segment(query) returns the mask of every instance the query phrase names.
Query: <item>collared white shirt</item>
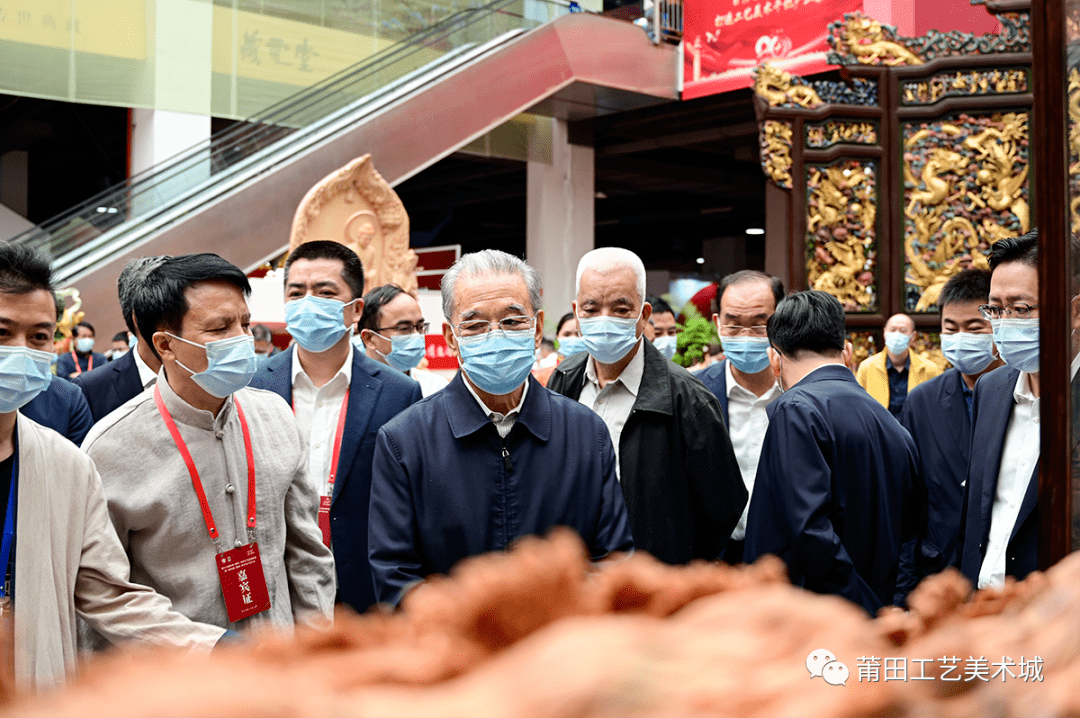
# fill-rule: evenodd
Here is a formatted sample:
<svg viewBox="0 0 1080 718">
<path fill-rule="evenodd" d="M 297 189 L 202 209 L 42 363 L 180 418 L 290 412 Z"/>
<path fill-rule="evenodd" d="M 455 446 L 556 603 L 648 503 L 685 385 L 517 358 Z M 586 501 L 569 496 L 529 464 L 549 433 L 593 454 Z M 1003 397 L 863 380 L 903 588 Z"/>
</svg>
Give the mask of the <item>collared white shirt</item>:
<svg viewBox="0 0 1080 718">
<path fill-rule="evenodd" d="M 348 354 L 343 365 L 331 380 L 318 389 L 304 370 L 299 359 L 299 350 L 293 352 L 292 363 L 293 408 L 307 451 L 307 462 L 308 476 L 321 496 L 330 496 L 329 475 L 337 426 L 342 404 L 350 387 L 353 358 L 353 347 L 350 341 Z"/>
<path fill-rule="evenodd" d="M 979 575 L 978 588 L 1003 586 L 1005 580 L 1007 547 L 1020 511 L 1021 505 L 1040 455 L 1040 400 L 1031 393 L 1027 373 L 1021 371 L 1013 392 L 1014 403 L 1004 441 L 993 506 L 987 547 Z"/>
<path fill-rule="evenodd" d="M 621 434 L 635 402 L 639 391 L 644 369 L 644 337 L 640 337 L 635 355 L 615 380 L 610 381 L 601 389 L 596 371 L 595 360 L 590 356 L 586 362 L 585 381 L 579 397 L 579 402 L 588 407 L 600 416 L 607 426 L 614 448 L 617 476 L 621 480 L 619 452 Z"/>
<path fill-rule="evenodd" d="M 422 397 L 426 397 L 446 387 L 449 383 L 447 379 L 440 375 L 430 371 L 414 368 L 408 371 L 408 375 L 420 385 Z"/>
<path fill-rule="evenodd" d="M 744 483 L 749 494 L 752 494 L 763 441 L 769 423 L 766 408 L 782 394 L 776 382 L 760 398 L 753 392 L 738 384 L 733 374 L 730 360 L 725 366 L 728 407 L 728 431 Z M 749 504 L 748 500 L 738 523 L 731 536 L 732 540 L 744 540 Z"/>
<path fill-rule="evenodd" d="M 478 403 L 485 414 L 495 425 L 500 438 L 506 438 L 514 425 L 524 403 L 530 383 L 526 380 L 523 386 L 522 395 L 516 407 L 505 415 L 491 410 L 478 395 L 469 381 L 463 377 L 463 381 L 469 392 Z"/>
<path fill-rule="evenodd" d="M 157 378 L 157 373 L 150 369 L 139 354 L 136 346 L 128 351 L 134 352 L 134 358 L 142 387 L 145 389 L 154 384 Z"/>
</svg>

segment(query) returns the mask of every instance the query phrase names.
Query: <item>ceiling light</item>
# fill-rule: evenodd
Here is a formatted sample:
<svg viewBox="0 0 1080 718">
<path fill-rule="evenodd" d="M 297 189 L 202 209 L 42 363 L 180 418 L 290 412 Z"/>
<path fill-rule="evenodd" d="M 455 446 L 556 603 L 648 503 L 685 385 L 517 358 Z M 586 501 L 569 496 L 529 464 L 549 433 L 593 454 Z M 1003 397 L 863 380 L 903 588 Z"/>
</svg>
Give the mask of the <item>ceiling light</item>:
<svg viewBox="0 0 1080 718">
<path fill-rule="evenodd" d="M 606 193 L 602 191 L 596 191 L 595 194 L 595 198 L 598 199 L 606 199 L 607 197 Z"/>
<path fill-rule="evenodd" d="M 696 259 L 696 263 L 700 265 L 705 263 L 705 259 L 703 257 L 699 257 Z"/>
<path fill-rule="evenodd" d="M 765 232 L 765 230 L 761 228 L 749 228 L 744 231 L 748 235 L 763 235 Z"/>
<path fill-rule="evenodd" d="M 101 213 L 105 213 L 109 212 L 107 207 L 100 206 L 96 208 L 96 212 Z"/>
</svg>

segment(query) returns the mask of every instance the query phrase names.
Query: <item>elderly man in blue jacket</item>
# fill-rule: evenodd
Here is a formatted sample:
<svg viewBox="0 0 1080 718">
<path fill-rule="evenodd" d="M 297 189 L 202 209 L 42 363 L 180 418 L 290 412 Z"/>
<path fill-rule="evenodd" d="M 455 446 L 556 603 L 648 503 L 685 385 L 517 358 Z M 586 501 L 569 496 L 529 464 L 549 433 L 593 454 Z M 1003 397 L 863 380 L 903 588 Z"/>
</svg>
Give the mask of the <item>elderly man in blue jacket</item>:
<svg viewBox="0 0 1080 718">
<path fill-rule="evenodd" d="M 819 593 L 840 595 L 865 608 L 870 615 L 904 597 L 897 580 L 901 572 L 901 546 L 915 539 L 920 525 L 912 507 L 921 485 L 915 443 L 891 414 L 858 384 L 846 364 L 852 348 L 846 341 L 845 314 L 838 300 L 823 291 L 793 293 L 781 301 L 767 325 L 770 361 L 784 394 L 769 407 L 769 419 L 748 516 L 745 549 L 747 563 L 769 552 L 785 560 L 792 583 Z"/>
<path fill-rule="evenodd" d="M 432 574 L 445 573 L 462 558 L 507 547 L 519 536 L 543 533 L 561 524 L 579 533 L 594 561 L 633 547 L 626 507 L 616 478 L 614 450 L 605 424 L 592 411 L 576 402 L 549 392 L 531 377 L 532 363 L 543 332 L 539 274 L 522 260 L 494 249 L 463 256 L 443 277 L 444 336 L 463 368 L 448 386 L 402 412 L 379 431 L 373 463 L 368 547 L 376 593 L 380 601 L 396 604 L 410 587 Z"/>
</svg>

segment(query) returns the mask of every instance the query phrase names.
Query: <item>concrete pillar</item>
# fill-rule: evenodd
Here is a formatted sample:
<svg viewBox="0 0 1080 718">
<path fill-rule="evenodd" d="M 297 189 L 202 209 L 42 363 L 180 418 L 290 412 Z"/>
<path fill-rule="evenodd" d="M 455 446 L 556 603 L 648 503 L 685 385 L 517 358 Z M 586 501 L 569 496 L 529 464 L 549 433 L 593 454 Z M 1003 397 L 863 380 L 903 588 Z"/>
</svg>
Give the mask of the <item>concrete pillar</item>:
<svg viewBox="0 0 1080 718">
<path fill-rule="evenodd" d="M 546 132 L 550 125 L 551 163 L 531 160 L 527 162 L 527 230 L 526 259 L 541 273 L 544 288 L 543 303 L 548 327 L 553 328 L 559 317 L 570 311 L 575 292 L 575 273 L 580 258 L 594 247 L 595 164 L 593 148 L 568 143 L 568 122 L 556 118 L 549 123 L 538 123 L 536 132 Z M 530 142 L 544 142 L 547 138 L 530 136 Z"/>
</svg>

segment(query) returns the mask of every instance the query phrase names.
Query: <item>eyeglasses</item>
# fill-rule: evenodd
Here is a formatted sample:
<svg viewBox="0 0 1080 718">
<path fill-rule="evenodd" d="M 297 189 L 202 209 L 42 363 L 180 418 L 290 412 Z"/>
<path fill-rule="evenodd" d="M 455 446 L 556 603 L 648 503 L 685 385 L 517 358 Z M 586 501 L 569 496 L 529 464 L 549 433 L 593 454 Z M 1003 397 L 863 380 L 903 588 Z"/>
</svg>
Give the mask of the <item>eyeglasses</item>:
<svg viewBox="0 0 1080 718">
<path fill-rule="evenodd" d="M 758 337 L 763 337 L 767 336 L 767 329 L 766 325 L 758 325 L 747 327 L 736 325 L 721 325 L 720 328 L 723 336 L 735 337 L 744 334 L 750 335 Z"/>
<path fill-rule="evenodd" d="M 458 336 L 475 336 L 485 334 L 491 330 L 492 322 L 485 320 L 472 320 L 462 322 L 454 326 Z M 503 318 L 497 322 L 500 329 L 505 332 L 518 331 L 534 327 L 535 323 L 535 317 L 520 315 Z"/>
<path fill-rule="evenodd" d="M 1002 318 L 1003 315 L 1008 318 L 1029 318 L 1033 312 L 1039 309 L 1039 305 L 1032 305 L 1025 303 L 1013 303 L 1003 308 L 995 305 L 979 305 L 978 310 L 982 317 L 987 320 L 994 320 Z"/>
<path fill-rule="evenodd" d="M 426 335 L 430 327 L 430 323 L 426 322 L 419 322 L 415 324 L 411 324 L 407 322 L 403 322 L 394 326 L 388 327 L 376 327 L 375 332 L 391 332 L 397 335 L 407 335 L 415 333 Z"/>
</svg>

